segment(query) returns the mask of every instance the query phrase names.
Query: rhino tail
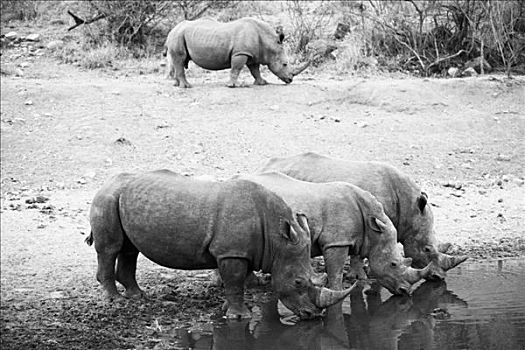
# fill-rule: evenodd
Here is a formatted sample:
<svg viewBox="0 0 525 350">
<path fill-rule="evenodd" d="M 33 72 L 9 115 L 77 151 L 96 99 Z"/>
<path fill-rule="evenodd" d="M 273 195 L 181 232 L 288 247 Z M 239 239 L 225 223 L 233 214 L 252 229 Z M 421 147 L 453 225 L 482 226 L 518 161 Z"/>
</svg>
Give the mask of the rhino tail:
<svg viewBox="0 0 525 350">
<path fill-rule="evenodd" d="M 85 242 L 88 246 L 92 246 L 93 242 L 94 242 L 93 233 L 91 230 L 90 233 L 86 239 L 85 238 Z"/>
</svg>

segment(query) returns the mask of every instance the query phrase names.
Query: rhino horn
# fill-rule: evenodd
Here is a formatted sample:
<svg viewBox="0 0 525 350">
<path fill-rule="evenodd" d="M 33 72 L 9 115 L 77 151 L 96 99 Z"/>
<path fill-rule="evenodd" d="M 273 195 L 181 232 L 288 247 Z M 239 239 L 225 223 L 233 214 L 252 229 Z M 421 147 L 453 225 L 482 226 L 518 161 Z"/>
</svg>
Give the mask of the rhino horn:
<svg viewBox="0 0 525 350">
<path fill-rule="evenodd" d="M 421 269 L 417 269 L 410 267 L 409 266 L 403 275 L 404 279 L 411 284 L 413 284 L 424 278 L 426 278 L 431 272 L 431 264 L 433 263 L 429 263 L 425 268 Z"/>
<path fill-rule="evenodd" d="M 445 271 L 447 271 L 455 267 L 465 261 L 469 257 L 465 256 L 453 256 L 446 254 L 440 254 L 439 259 L 439 266 Z"/>
<path fill-rule="evenodd" d="M 311 63 L 311 61 L 307 61 L 307 62 L 300 66 L 295 68 L 292 72 L 292 76 L 295 76 L 299 74 L 305 70 Z"/>
<path fill-rule="evenodd" d="M 352 290 L 356 287 L 357 283 L 356 281 L 350 288 L 340 291 L 329 289 L 324 287 L 320 288 L 321 287 L 315 287 L 315 298 L 314 303 L 317 307 L 321 308 L 325 308 L 335 304 L 341 301 L 352 292 Z"/>
</svg>

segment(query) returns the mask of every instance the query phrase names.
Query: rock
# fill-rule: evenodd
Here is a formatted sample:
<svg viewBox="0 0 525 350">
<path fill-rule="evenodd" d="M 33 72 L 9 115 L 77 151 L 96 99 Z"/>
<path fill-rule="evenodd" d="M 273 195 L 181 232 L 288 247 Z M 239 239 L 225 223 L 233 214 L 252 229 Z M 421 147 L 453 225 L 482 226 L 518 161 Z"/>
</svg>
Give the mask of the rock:
<svg viewBox="0 0 525 350">
<path fill-rule="evenodd" d="M 481 66 L 483 65 L 484 72 L 486 73 L 491 71 L 492 69 L 491 65 L 482 57 L 480 56 L 465 62 L 465 67 L 469 68 L 473 68 L 477 73 L 481 73 Z"/>
<path fill-rule="evenodd" d="M 130 141 L 123 137 L 121 137 L 114 141 L 115 144 L 122 145 L 132 146 L 133 145 Z"/>
<path fill-rule="evenodd" d="M 161 61 L 160 64 L 161 67 L 165 67 L 166 66 L 166 62 L 165 61 Z"/>
<path fill-rule="evenodd" d="M 96 175 L 96 172 L 95 171 L 91 171 L 87 173 L 83 176 L 85 177 L 83 178 L 94 179 Z"/>
<path fill-rule="evenodd" d="M 5 34 L 5 38 L 6 38 L 12 41 L 18 38 L 18 33 L 13 31 L 12 31 Z"/>
<path fill-rule="evenodd" d="M 459 72 L 459 69 L 455 67 L 450 67 L 447 72 L 448 75 L 454 78 L 455 77 L 457 77 Z"/>
<path fill-rule="evenodd" d="M 474 68 L 470 67 L 466 69 L 462 72 L 463 77 L 464 76 L 469 77 L 473 76 L 477 76 L 478 74 Z"/>
<path fill-rule="evenodd" d="M 65 21 L 61 19 L 54 19 L 49 22 L 52 25 L 64 25 L 65 23 Z"/>
<path fill-rule="evenodd" d="M 49 293 L 49 298 L 52 299 L 61 299 L 66 297 L 65 293 L 62 291 L 56 291 Z"/>
<path fill-rule="evenodd" d="M 521 186 L 523 186 L 525 182 L 525 180 L 517 178 L 514 178 L 513 181 L 516 185 Z"/>
<path fill-rule="evenodd" d="M 37 33 L 33 33 L 35 34 L 31 34 L 25 37 L 25 40 L 28 41 L 36 42 L 40 41 L 41 37 L 41 35 Z"/>
<path fill-rule="evenodd" d="M 33 105 L 33 104 L 32 100 L 27 100 L 23 103 L 26 105 Z"/>
<path fill-rule="evenodd" d="M 497 161 L 511 161 L 511 157 L 507 155 L 502 154 L 498 154 L 498 156 L 496 158 Z"/>
<path fill-rule="evenodd" d="M 50 41 L 46 46 L 47 49 L 51 50 L 55 50 L 63 47 L 64 46 L 64 42 L 61 40 L 52 40 L 54 41 Z"/>
<path fill-rule="evenodd" d="M 334 38 L 337 40 L 340 40 L 344 38 L 351 30 L 350 25 L 343 23 L 338 23 L 336 30 L 334 34 Z"/>
</svg>

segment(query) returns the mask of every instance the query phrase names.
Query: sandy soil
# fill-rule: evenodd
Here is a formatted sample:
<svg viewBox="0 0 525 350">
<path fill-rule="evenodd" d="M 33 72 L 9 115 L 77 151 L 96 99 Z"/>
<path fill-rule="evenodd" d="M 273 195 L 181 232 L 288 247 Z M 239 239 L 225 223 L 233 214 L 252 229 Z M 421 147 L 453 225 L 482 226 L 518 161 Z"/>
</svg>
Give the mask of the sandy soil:
<svg viewBox="0 0 525 350">
<path fill-rule="evenodd" d="M 306 72 L 289 85 L 282 84 L 266 70 L 263 74 L 273 84 L 256 88 L 245 71 L 242 76 L 249 87 L 231 89 L 224 87 L 229 72 L 206 72 L 192 67 L 189 77 L 194 89 L 177 89 L 159 73 L 142 75 L 132 71 L 84 71 L 43 58 L 32 61 L 22 77 L 2 76 L 1 85 L 1 318 L 2 348 L 152 348 L 170 344 L 164 337 L 184 325 L 205 327 L 212 314 L 218 313 L 222 290 L 208 286 L 208 272 L 199 271 L 187 273 L 165 269 L 139 257 L 138 280 L 151 299 L 108 306 L 100 297 L 101 291 L 95 279 L 96 257 L 94 249 L 82 243 L 90 229 L 87 217 L 91 199 L 103 182 L 112 174 L 123 171 L 143 171 L 164 168 L 191 175 L 207 174 L 221 178 L 256 170 L 270 157 L 312 151 L 346 159 L 387 161 L 411 175 L 430 196 L 439 240 L 453 243 L 452 253 L 468 253 L 473 260 L 522 255 L 525 250 L 523 225 L 525 192 L 523 167 L 525 163 L 525 78 L 507 79 L 498 75 L 460 79 L 418 79 L 406 77 L 336 77 L 318 72 Z M 247 300 L 252 306 L 268 290 L 250 290 Z"/>
</svg>

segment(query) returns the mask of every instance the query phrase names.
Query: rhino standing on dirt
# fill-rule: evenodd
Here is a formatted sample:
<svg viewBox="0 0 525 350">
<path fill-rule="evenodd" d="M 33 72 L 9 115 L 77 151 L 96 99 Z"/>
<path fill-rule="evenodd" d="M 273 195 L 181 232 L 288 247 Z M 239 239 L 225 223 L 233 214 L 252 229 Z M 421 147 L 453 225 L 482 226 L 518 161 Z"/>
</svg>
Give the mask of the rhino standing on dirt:
<svg viewBox="0 0 525 350">
<path fill-rule="evenodd" d="M 280 197 L 257 184 L 246 180 L 233 180 L 222 182 L 190 179 L 167 170 L 163 170 L 142 174 L 120 174 L 109 180 L 97 193 L 92 203 L 90 214 L 91 233 L 86 242 L 91 245 L 94 241 L 98 262 L 97 278 L 109 299 L 120 297 L 114 281 L 119 281 L 125 288 L 125 297 L 141 297 L 143 293 L 135 279 L 137 257 L 140 252 L 153 261 L 165 267 L 189 270 L 218 268 L 224 283 L 226 299 L 224 307 L 228 318 L 249 317 L 251 313 L 243 303 L 245 278 L 250 271 L 257 270 L 272 273 L 272 286 L 283 303 L 301 318 L 311 318 L 320 314 L 321 309 L 341 300 L 352 290 L 336 291 L 314 286 L 310 279 L 313 273 L 310 263 L 310 242 L 306 218 L 302 214 L 293 215 L 292 211 Z"/>
<path fill-rule="evenodd" d="M 244 66 L 247 65 L 257 85 L 264 85 L 268 82 L 262 78 L 259 69 L 260 65 L 267 65 L 271 72 L 287 84 L 292 82 L 294 76 L 300 73 L 308 66 L 309 62 L 293 70 L 289 64 L 287 55 L 283 46 L 284 35 L 281 29 L 275 30 L 266 23 L 254 18 L 243 18 L 227 23 L 221 23 L 209 18 L 205 18 L 192 21 L 185 20 L 174 27 L 167 36 L 165 46 L 168 63 L 168 78 L 175 78 L 175 85 L 185 88 L 191 87 L 186 78 L 184 69 L 187 68 L 190 60 L 202 68 L 210 70 L 221 70 L 231 68 L 230 79 L 227 86 L 236 87 L 238 76 Z"/>
<path fill-rule="evenodd" d="M 422 268 L 432 261 L 431 272 L 427 279 L 445 279 L 446 271 L 465 261 L 467 256 L 450 256 L 439 250 L 433 226 L 433 215 L 430 207 L 427 203 L 427 196 L 409 177 L 390 165 L 378 162 L 362 162 L 334 159 L 310 152 L 285 158 L 271 158 L 260 171 L 278 171 L 300 180 L 314 182 L 344 181 L 355 185 L 371 193 L 382 203 L 385 212 L 397 229 L 397 240 L 403 245 L 406 256 L 413 258 L 413 267 Z"/>
<path fill-rule="evenodd" d="M 368 192 L 346 182 L 315 183 L 298 180 L 278 172 L 268 172 L 252 175 L 247 175 L 239 178 L 258 183 L 282 197 L 292 210 L 304 213 L 308 218 L 311 240 L 311 257 L 324 255 L 329 287 L 342 290 L 342 279 L 344 263 L 349 254 L 357 257 L 369 259 L 371 273 L 379 282 L 393 294 L 409 294 L 410 286 L 426 276 L 430 267 L 420 270 L 410 267 L 412 259 L 403 257 L 397 245 L 397 233 L 391 221 L 384 212 L 381 204 Z"/>
</svg>

